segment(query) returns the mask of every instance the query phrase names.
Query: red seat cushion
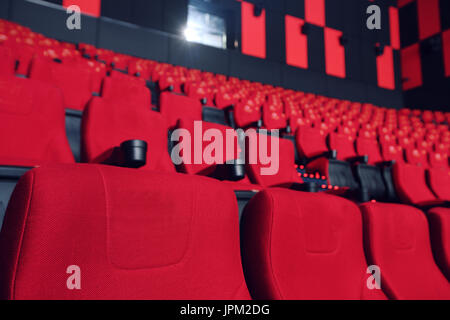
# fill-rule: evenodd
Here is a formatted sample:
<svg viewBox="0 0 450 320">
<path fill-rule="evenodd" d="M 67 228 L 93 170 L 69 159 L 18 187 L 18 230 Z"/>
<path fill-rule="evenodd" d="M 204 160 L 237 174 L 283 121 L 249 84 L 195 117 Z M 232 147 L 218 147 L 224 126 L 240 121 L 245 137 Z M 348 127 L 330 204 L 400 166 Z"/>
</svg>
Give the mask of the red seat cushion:
<svg viewBox="0 0 450 320">
<path fill-rule="evenodd" d="M 381 273 L 383 290 L 391 299 L 450 299 L 450 284 L 439 269 L 434 261 L 430 244 L 429 229 L 427 219 L 424 213 L 413 207 L 404 205 L 375 203 L 368 203 L 361 206 L 364 222 L 364 233 L 367 255 L 369 263 L 379 266 Z"/>
<path fill-rule="evenodd" d="M 429 169 L 427 172 L 428 183 L 431 189 L 438 199 L 446 201 L 450 201 L 450 170 L 446 169 Z"/>
<path fill-rule="evenodd" d="M 295 167 L 295 151 L 293 143 L 289 140 L 263 134 L 259 134 L 254 130 L 250 130 L 246 132 L 246 167 L 250 180 L 254 183 L 263 187 L 282 186 L 289 187 L 295 183 L 303 183 Z"/>
<path fill-rule="evenodd" d="M 189 120 L 202 120 L 202 106 L 199 100 L 191 98 L 181 95 L 168 92 L 163 92 L 160 96 L 160 111 L 165 118 L 167 122 L 170 127 L 175 127 L 180 119 Z"/>
<path fill-rule="evenodd" d="M 347 200 L 330 195 L 306 193 L 282 189 L 266 189 L 257 194 L 249 203 L 244 211 L 241 229 L 243 262 L 248 287 L 254 299 L 384 299 L 384 294 L 379 290 L 368 290 L 367 285 L 368 274 L 364 253 L 361 215 L 357 206 Z"/>
<path fill-rule="evenodd" d="M 431 237 L 431 241 L 433 248 L 436 261 L 446 277 L 450 282 L 450 209 L 446 208 L 434 208 L 427 212 L 429 218 Z"/>
<path fill-rule="evenodd" d="M 326 144 L 326 133 L 320 129 L 312 128 L 305 126 L 299 126 L 297 130 L 296 137 L 296 143 L 298 152 L 301 157 L 305 158 L 309 158 L 317 156 L 322 154 L 328 151 L 328 148 Z"/>
<path fill-rule="evenodd" d="M 44 81 L 61 89 L 64 97 L 64 107 L 70 109 L 83 111 L 92 96 L 93 81 L 92 72 L 89 67 L 82 68 L 80 64 L 76 69 L 73 65 L 67 64 L 61 64 L 42 58 L 35 58 L 33 61 L 30 73 L 30 78 L 33 79 Z"/>
<path fill-rule="evenodd" d="M 84 161 L 94 163 L 102 163 L 110 157 L 113 151 L 114 147 L 119 147 L 121 143 L 130 140 L 142 140 L 147 142 L 147 164 L 140 169 L 147 170 L 156 170 L 166 172 L 175 172 L 175 168 L 170 158 L 168 149 L 167 136 L 168 129 L 165 120 L 161 114 L 151 110 L 147 107 L 142 105 L 129 104 L 124 101 L 111 100 L 100 98 L 94 98 L 89 104 L 84 113 L 82 123 L 83 153 Z"/>
<path fill-rule="evenodd" d="M 151 95 L 150 90 L 146 87 L 146 83 L 139 78 L 123 75 L 125 78 L 120 77 L 105 78 L 103 82 L 102 89 L 102 97 L 113 100 L 122 100 L 132 107 L 138 107 L 142 106 L 145 107 L 150 108 L 151 104 Z"/>
<path fill-rule="evenodd" d="M 238 212 L 234 194 L 230 188 L 211 179 L 193 176 L 152 172 L 98 165 L 68 165 L 35 169 L 29 172 L 21 179 L 13 195 L 0 236 L 0 298 L 7 299 L 193 299 L 249 299 L 241 265 Z M 70 274 L 66 273 L 67 267 L 77 265 L 81 271 L 81 290 L 68 290 L 66 284 Z"/>
<path fill-rule="evenodd" d="M 63 101 L 61 93 L 58 89 L 41 82 L 27 79 L 13 78 L 0 78 L 0 161 L 0 165 L 33 166 L 55 162 L 72 163 L 74 160 L 65 132 Z"/>
<path fill-rule="evenodd" d="M 380 146 L 379 145 L 377 140 L 375 139 L 361 138 L 357 138 L 356 141 L 356 149 L 359 156 L 362 156 L 366 155 L 368 156 L 369 164 L 373 165 L 383 161 L 381 154 Z"/>
<path fill-rule="evenodd" d="M 418 166 L 407 164 L 400 164 L 396 163 L 393 168 L 393 178 L 397 193 L 402 202 L 418 205 L 429 205 L 440 202 L 428 187 L 426 182 L 425 169 Z"/>
<path fill-rule="evenodd" d="M 337 150 L 337 160 L 347 160 L 353 158 L 357 156 L 354 146 L 354 138 L 350 136 L 336 133 L 331 133 L 329 136 L 329 145 L 331 150 Z"/>
</svg>

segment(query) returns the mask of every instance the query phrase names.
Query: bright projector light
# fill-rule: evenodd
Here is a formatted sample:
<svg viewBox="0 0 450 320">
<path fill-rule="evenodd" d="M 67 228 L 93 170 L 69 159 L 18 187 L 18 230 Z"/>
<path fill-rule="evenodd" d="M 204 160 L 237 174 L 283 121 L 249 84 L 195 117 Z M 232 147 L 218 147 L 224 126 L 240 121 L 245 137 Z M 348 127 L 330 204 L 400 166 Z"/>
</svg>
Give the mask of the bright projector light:
<svg viewBox="0 0 450 320">
<path fill-rule="evenodd" d="M 190 41 L 194 41 L 196 36 L 196 32 L 193 30 L 189 28 L 186 28 L 184 31 L 184 35 L 186 40 L 192 42 Z"/>
</svg>

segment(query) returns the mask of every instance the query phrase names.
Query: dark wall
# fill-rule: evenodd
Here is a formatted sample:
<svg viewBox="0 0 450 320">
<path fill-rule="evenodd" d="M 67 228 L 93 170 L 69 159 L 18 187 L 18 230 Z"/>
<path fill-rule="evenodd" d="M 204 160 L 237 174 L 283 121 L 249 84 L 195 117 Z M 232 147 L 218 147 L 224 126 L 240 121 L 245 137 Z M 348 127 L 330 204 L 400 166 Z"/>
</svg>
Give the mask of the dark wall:
<svg viewBox="0 0 450 320">
<path fill-rule="evenodd" d="M 403 106 L 401 90 L 387 90 L 377 86 L 376 77 L 376 59 L 373 47 L 375 42 L 382 38 L 381 33 L 367 35 L 365 25 L 365 8 L 360 2 L 371 3 L 365 0 L 342 0 L 342 6 L 333 5 L 335 0 L 327 0 L 327 8 L 336 14 L 327 13 L 327 23 L 337 28 L 341 28 L 349 39 L 346 51 L 346 69 L 347 77 L 343 79 L 324 74 L 323 29 L 312 25 L 309 48 L 311 57 L 311 68 L 302 70 L 285 64 L 284 21 L 285 13 L 302 17 L 304 5 L 303 0 L 267 1 L 263 3 L 267 11 L 266 25 L 267 33 L 267 59 L 261 59 L 241 54 L 239 46 L 233 50 L 223 50 L 187 42 L 181 37 L 173 34 L 179 33 L 181 17 L 186 15 L 187 0 L 173 2 L 166 0 L 134 0 L 130 1 L 102 0 L 102 15 L 116 18 L 95 18 L 83 15 L 81 31 L 69 31 L 64 27 L 67 16 L 63 9 L 54 5 L 44 6 L 23 0 L 14 0 L 8 14 L 3 8 L 4 0 L 0 6 L 0 14 L 7 15 L 13 20 L 51 37 L 71 42 L 84 42 L 136 56 L 219 73 L 323 95 L 356 101 L 369 102 L 382 106 L 399 108 Z M 234 9 L 240 15 L 239 2 L 232 0 L 220 0 L 219 11 L 231 16 Z M 237 42 L 240 42 L 240 20 L 235 17 L 231 21 Z M 360 18 L 350 23 L 350 18 L 356 16 Z M 161 13 L 169 8 L 171 13 Z M 155 15 L 154 19 L 148 19 L 149 15 Z M 178 10 L 180 6 L 186 9 Z"/>
<path fill-rule="evenodd" d="M 445 76 L 444 54 L 442 33 L 450 29 L 450 1 L 446 0 L 432 0 L 423 2 L 427 7 L 419 8 L 418 2 L 415 0 L 399 8 L 400 16 L 400 27 L 402 51 L 415 45 L 419 46 L 417 53 L 417 59 L 410 61 L 404 61 L 402 67 L 405 71 L 417 64 L 420 72 L 415 74 L 422 85 L 414 87 L 409 86 L 405 87 L 404 96 L 405 106 L 412 108 L 443 110 L 449 111 L 450 106 L 450 77 Z M 434 18 L 421 19 L 419 16 L 425 12 L 435 12 Z M 432 30 L 423 36 L 425 30 Z M 404 79 L 406 85 L 410 79 Z"/>
</svg>

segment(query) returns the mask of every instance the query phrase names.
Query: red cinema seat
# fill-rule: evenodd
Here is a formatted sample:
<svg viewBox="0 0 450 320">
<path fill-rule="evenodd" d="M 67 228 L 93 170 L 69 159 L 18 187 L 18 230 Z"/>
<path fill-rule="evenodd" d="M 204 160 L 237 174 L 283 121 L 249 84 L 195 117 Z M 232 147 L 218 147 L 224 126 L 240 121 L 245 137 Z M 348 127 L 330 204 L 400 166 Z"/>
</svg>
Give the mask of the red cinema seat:
<svg viewBox="0 0 450 320">
<path fill-rule="evenodd" d="M 450 170 L 443 168 L 439 168 L 435 169 L 431 169 L 427 170 L 427 178 L 428 184 L 433 192 L 437 197 L 438 199 L 446 201 L 450 201 Z"/>
<path fill-rule="evenodd" d="M 382 152 L 383 160 L 386 161 L 394 161 L 401 164 L 404 163 L 403 152 L 403 150 L 401 146 L 390 144 L 383 144 L 382 147 Z"/>
<path fill-rule="evenodd" d="M 329 146 L 331 150 L 337 150 L 337 159 L 342 161 L 349 160 L 353 158 L 357 157 L 357 155 L 354 146 L 354 142 L 355 142 L 354 138 L 348 135 L 341 134 L 337 133 L 331 133 L 329 136 Z"/>
<path fill-rule="evenodd" d="M 425 214 L 418 209 L 410 206 L 394 204 L 372 203 L 367 203 L 361 206 L 363 216 L 365 245 L 368 262 L 378 266 L 381 272 L 381 286 L 389 298 L 403 300 L 450 299 L 450 284 L 439 269 L 434 261 L 431 248 L 428 222 Z"/>
<path fill-rule="evenodd" d="M 438 265 L 446 277 L 450 282 L 450 209 L 446 208 L 434 208 L 428 211 L 428 218 L 430 225 L 431 241 L 435 258 Z"/>
<path fill-rule="evenodd" d="M 425 173 L 425 169 L 421 167 L 409 164 L 400 164 L 396 163 L 393 167 L 393 179 L 397 193 L 402 202 L 409 204 L 412 204 L 420 206 L 427 206 L 441 203 L 427 186 Z"/>
<path fill-rule="evenodd" d="M 243 265 L 248 287 L 254 299 L 318 300 L 333 299 L 343 300 L 376 299 L 385 299 L 383 292 L 378 289 L 370 290 L 367 285 L 369 276 L 363 248 L 363 231 L 361 215 L 356 205 L 346 199 L 324 194 L 314 194 L 282 189 L 266 189 L 257 194 L 246 207 L 241 224 L 241 242 Z"/>
<path fill-rule="evenodd" d="M 147 142 L 147 158 L 146 165 L 141 168 L 145 170 L 156 170 L 166 172 L 175 172 L 175 169 L 171 161 L 168 150 L 168 137 L 167 133 L 168 129 L 164 117 L 159 113 L 155 112 L 144 106 L 137 106 L 132 103 L 128 105 L 122 101 L 94 98 L 90 102 L 83 115 L 82 126 L 83 156 L 85 161 L 91 163 L 103 163 L 112 155 L 114 148 L 119 146 L 124 142 L 130 140 L 142 140 Z"/>
<path fill-rule="evenodd" d="M 127 76 L 127 78 L 107 77 L 103 80 L 101 97 L 111 100 L 122 100 L 132 107 L 145 107 L 150 108 L 151 104 L 151 94 L 150 90 L 146 86 L 145 81 L 138 78 Z"/>
<path fill-rule="evenodd" d="M 179 136 L 176 136 L 176 130 L 172 135 L 172 139 L 176 145 L 177 150 L 173 149 L 172 154 L 179 156 L 177 163 L 179 171 L 187 174 L 209 176 L 223 181 L 231 185 L 234 190 L 247 191 L 258 190 L 260 187 L 251 183 L 245 172 L 243 178 L 236 180 L 232 173 L 227 171 L 223 166 L 228 162 L 234 162 L 243 164 L 243 161 L 239 161 L 240 157 L 240 147 L 237 134 L 233 128 L 227 126 L 209 122 L 200 121 L 180 120 L 176 129 L 183 131 Z M 194 141 L 199 139 L 203 140 L 200 143 Z M 188 139 L 188 141 L 183 140 Z"/>
<path fill-rule="evenodd" d="M 196 99 L 190 98 L 186 96 L 172 93 L 168 92 L 163 92 L 160 96 L 160 100 L 159 105 L 160 111 L 165 118 L 170 128 L 175 127 L 180 119 L 189 120 L 202 120 L 202 106 L 200 102 Z"/>
<path fill-rule="evenodd" d="M 16 61 L 11 50 L 9 48 L 0 45 L 0 76 L 13 76 L 15 73 Z"/>
<path fill-rule="evenodd" d="M 357 138 L 356 141 L 356 150 L 359 156 L 363 156 L 367 155 L 368 157 L 368 164 L 373 165 L 379 163 L 383 161 L 379 144 L 377 140 L 375 139 L 361 138 Z"/>
<path fill-rule="evenodd" d="M 44 83 L 33 80 L 7 77 L 0 79 L 0 120 L 0 165 L 29 167 L 51 163 L 70 163 L 74 161 L 65 132 L 65 124 L 62 94 L 59 90 Z"/>
<path fill-rule="evenodd" d="M 0 298 L 16 300 L 38 299 L 43 300 L 108 300 L 133 299 L 142 300 L 193 299 L 248 299 L 249 295 L 244 278 L 240 256 L 239 225 L 237 207 L 234 194 L 229 187 L 213 180 L 194 176 L 161 173 L 97 165 L 62 165 L 32 170 L 23 177 L 16 188 L 6 215 L 4 226 L 0 234 Z M 81 289 L 77 291 L 77 269 L 79 273 Z"/>
<path fill-rule="evenodd" d="M 448 163 L 448 155 L 445 153 L 437 152 L 433 153 L 429 153 L 429 163 L 431 168 L 449 168 Z"/>
<path fill-rule="evenodd" d="M 282 129 L 286 128 L 287 122 L 286 116 L 283 112 L 283 105 L 277 105 L 269 103 L 264 103 L 262 110 L 262 114 L 263 124 L 265 128 L 269 130 Z"/>
<path fill-rule="evenodd" d="M 295 162 L 295 150 L 292 141 L 285 139 L 260 133 L 259 134 L 254 130 L 251 129 L 246 132 L 245 154 L 246 158 L 246 166 L 249 177 L 252 182 L 263 187 L 290 187 L 295 184 L 302 184 L 303 182 L 296 169 Z"/>
<path fill-rule="evenodd" d="M 255 126 L 261 119 L 261 105 L 253 100 L 249 99 L 244 99 L 244 100 L 236 104 L 233 109 L 234 119 L 237 127 L 242 128 L 246 128 L 250 126 Z"/>
<path fill-rule="evenodd" d="M 74 68 L 73 65 L 57 63 L 43 58 L 35 58 L 33 61 L 30 73 L 30 78 L 33 79 L 44 81 L 57 87 L 60 88 L 64 96 L 64 108 L 82 111 L 92 97 L 92 90 L 93 86 L 92 79 L 92 72 L 89 67 L 83 68 L 82 67 Z"/>
<path fill-rule="evenodd" d="M 329 151 L 326 142 L 326 132 L 322 130 L 316 128 L 312 128 L 307 126 L 299 126 L 297 130 L 296 137 L 296 143 L 298 152 L 300 157 L 306 159 L 315 157 L 320 156 L 325 154 Z"/>
<path fill-rule="evenodd" d="M 426 168 L 428 167 L 427 151 L 425 150 L 421 150 L 414 148 L 408 148 L 410 149 L 406 149 L 406 158 L 408 163 L 413 165 L 420 166 Z"/>
</svg>

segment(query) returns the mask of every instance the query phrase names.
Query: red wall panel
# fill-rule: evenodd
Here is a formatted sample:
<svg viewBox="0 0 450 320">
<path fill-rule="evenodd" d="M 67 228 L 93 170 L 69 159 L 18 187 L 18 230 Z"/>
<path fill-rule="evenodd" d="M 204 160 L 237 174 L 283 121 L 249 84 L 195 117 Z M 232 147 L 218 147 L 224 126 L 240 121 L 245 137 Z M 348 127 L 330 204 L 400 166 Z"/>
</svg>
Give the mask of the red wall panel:
<svg viewBox="0 0 450 320">
<path fill-rule="evenodd" d="M 313 24 L 320 26 L 325 26 L 325 0 L 305 0 L 305 20 L 310 23 Z"/>
<path fill-rule="evenodd" d="M 442 36 L 443 38 L 443 53 L 445 69 L 445 75 L 446 77 L 450 77 L 450 29 L 446 31 L 444 31 Z"/>
<path fill-rule="evenodd" d="M 67 8 L 68 7 L 72 5 L 76 5 L 80 7 L 82 13 L 83 13 L 98 17 L 100 16 L 101 8 L 101 0 L 63 0 L 63 6 Z"/>
<path fill-rule="evenodd" d="M 266 57 L 266 12 L 264 8 L 262 13 L 258 18 L 254 14 L 254 5 L 248 2 L 242 1 L 241 4 L 242 32 L 242 53 L 253 56 L 265 59 Z"/>
<path fill-rule="evenodd" d="M 345 52 L 345 48 L 340 43 L 340 38 L 342 35 L 341 31 L 329 28 L 324 28 L 325 48 L 325 53 L 326 73 L 330 75 L 342 78 L 346 78 Z"/>
<path fill-rule="evenodd" d="M 387 89 L 395 90 L 395 76 L 393 56 L 393 49 L 389 46 L 385 46 L 383 55 L 377 56 L 377 66 L 378 86 Z"/>
<path fill-rule="evenodd" d="M 308 66 L 308 45 L 307 36 L 301 33 L 301 28 L 304 24 L 306 22 L 302 19 L 287 15 L 286 15 L 285 19 L 286 37 L 286 63 L 290 65 L 306 69 Z"/>
<path fill-rule="evenodd" d="M 401 65 L 403 84 L 403 90 L 406 90 L 421 86 L 423 81 L 422 78 L 421 61 L 419 44 L 415 44 L 401 50 Z"/>
<path fill-rule="evenodd" d="M 390 34 L 391 44 L 392 48 L 398 50 L 400 49 L 400 36 L 399 19 L 399 15 L 398 8 L 393 7 L 389 7 L 390 30 Z"/>
<path fill-rule="evenodd" d="M 417 0 L 418 21 L 419 31 L 419 36 L 420 40 L 422 40 L 440 32 L 440 17 L 439 0 Z"/>
</svg>

